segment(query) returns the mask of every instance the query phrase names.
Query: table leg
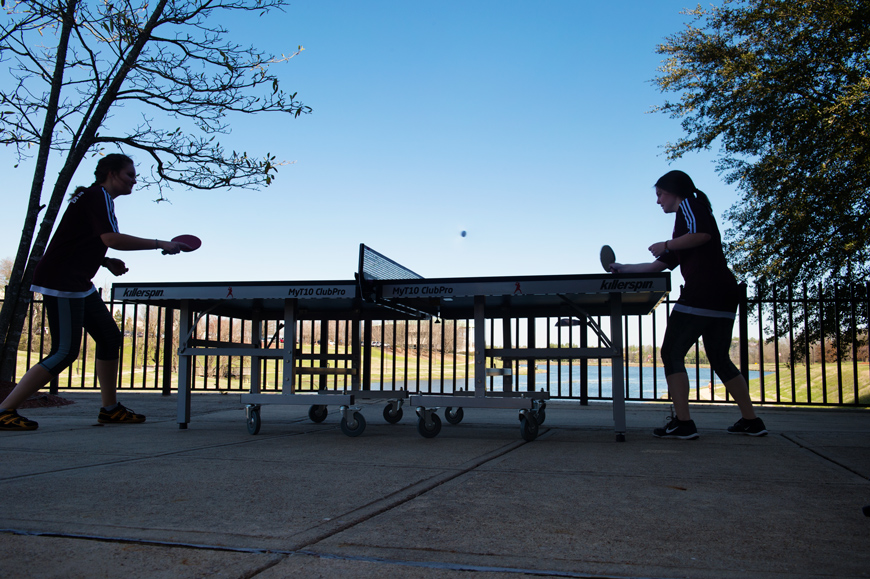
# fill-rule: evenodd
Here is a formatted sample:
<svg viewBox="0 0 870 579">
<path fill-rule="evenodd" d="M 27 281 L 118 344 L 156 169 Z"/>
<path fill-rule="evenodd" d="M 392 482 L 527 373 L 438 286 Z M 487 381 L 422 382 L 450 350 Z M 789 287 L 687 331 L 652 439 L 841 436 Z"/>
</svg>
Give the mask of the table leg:
<svg viewBox="0 0 870 579">
<path fill-rule="evenodd" d="M 624 442 L 626 430 L 625 403 L 624 360 L 622 319 L 622 296 L 618 293 L 610 293 L 611 307 L 611 340 L 615 354 L 611 359 L 612 385 L 613 414 L 616 437 L 617 442 Z"/>
<path fill-rule="evenodd" d="M 475 352 L 474 371 L 474 379 L 475 397 L 484 397 L 486 392 L 485 361 L 485 296 L 474 296 L 474 317 L 475 321 L 474 332 L 474 338 L 475 342 L 474 347 Z"/>
<path fill-rule="evenodd" d="M 282 394 L 289 395 L 295 394 L 296 378 L 296 358 L 295 353 L 297 317 L 297 299 L 286 299 L 284 306 L 284 333 L 283 356 L 283 375 Z"/>
<path fill-rule="evenodd" d="M 191 393 L 190 377 L 191 361 L 191 356 L 185 354 L 191 329 L 191 312 L 189 300 L 183 300 L 180 309 L 178 363 L 178 389 L 177 420 L 180 429 L 186 429 L 190 419 Z M 167 337 L 170 341 L 167 347 L 171 348 L 171 335 Z"/>
</svg>

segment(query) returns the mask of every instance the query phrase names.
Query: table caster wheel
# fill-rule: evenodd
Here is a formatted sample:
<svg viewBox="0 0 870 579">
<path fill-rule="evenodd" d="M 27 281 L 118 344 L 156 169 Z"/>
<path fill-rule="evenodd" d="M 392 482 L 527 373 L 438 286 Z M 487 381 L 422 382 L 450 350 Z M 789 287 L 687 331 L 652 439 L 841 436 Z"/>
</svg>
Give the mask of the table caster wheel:
<svg viewBox="0 0 870 579">
<path fill-rule="evenodd" d="M 351 416 L 352 422 L 349 423 L 346 418 L 342 418 L 340 425 L 343 433 L 348 436 L 352 437 L 356 437 L 362 434 L 366 427 L 366 421 L 362 414 L 358 412 L 353 412 Z"/>
<path fill-rule="evenodd" d="M 248 433 L 252 435 L 256 435 L 260 431 L 261 421 L 260 414 L 259 410 L 255 409 L 251 409 L 248 413 L 247 420 L 246 419 Z"/>
<path fill-rule="evenodd" d="M 521 436 L 525 441 L 530 442 L 536 439 L 539 429 L 538 424 L 533 414 L 529 413 L 520 416 L 521 430 Z"/>
<path fill-rule="evenodd" d="M 394 404 L 390 403 L 384 407 L 383 416 L 386 421 L 391 424 L 395 424 L 399 422 L 403 416 L 403 409 L 400 407 L 394 410 Z"/>
<path fill-rule="evenodd" d="M 441 421 L 437 414 L 432 411 L 430 419 L 432 424 L 427 425 L 426 421 L 424 416 L 421 416 L 418 420 L 417 428 L 420 435 L 426 438 L 434 438 L 440 433 L 441 427 Z"/>
<path fill-rule="evenodd" d="M 445 412 L 445 418 L 447 422 L 453 425 L 457 425 L 463 420 L 464 416 L 464 412 L 462 407 L 458 407 L 454 410 L 452 407 L 446 407 Z"/>
<path fill-rule="evenodd" d="M 315 423 L 320 423 L 325 420 L 328 414 L 327 406 L 323 405 L 312 405 L 309 409 L 308 415 L 310 420 Z"/>
</svg>

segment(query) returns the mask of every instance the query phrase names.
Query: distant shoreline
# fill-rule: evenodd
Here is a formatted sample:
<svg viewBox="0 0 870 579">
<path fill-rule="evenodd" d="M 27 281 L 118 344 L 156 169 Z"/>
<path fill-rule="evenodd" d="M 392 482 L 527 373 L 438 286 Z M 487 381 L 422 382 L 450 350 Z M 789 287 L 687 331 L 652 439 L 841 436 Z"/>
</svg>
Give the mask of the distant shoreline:
<svg viewBox="0 0 870 579">
<path fill-rule="evenodd" d="M 588 366 L 605 366 L 609 367 L 612 365 L 609 359 L 591 359 L 586 361 Z M 642 367 L 647 368 L 655 366 L 657 368 L 663 368 L 663 363 L 658 363 L 654 364 L 651 362 L 641 364 L 634 362 L 630 363 L 624 363 L 624 366 L 633 367 Z M 561 362 L 561 365 L 566 365 L 579 366 L 583 362 L 580 360 L 574 360 L 570 361 L 566 360 Z M 751 371 L 760 371 L 760 364 L 750 364 L 747 368 Z M 771 363 L 763 365 L 766 372 L 768 368 L 775 369 L 776 364 Z M 697 367 L 701 369 L 710 369 L 710 364 L 698 364 Z M 535 366 L 546 370 L 546 363 L 542 361 Z M 687 363 L 687 368 L 691 369 L 696 367 L 696 365 Z M 788 368 L 788 364 L 780 364 L 780 368 Z M 553 360 L 550 365 L 559 365 L 557 361 Z M 525 363 L 520 365 L 525 368 Z"/>
</svg>

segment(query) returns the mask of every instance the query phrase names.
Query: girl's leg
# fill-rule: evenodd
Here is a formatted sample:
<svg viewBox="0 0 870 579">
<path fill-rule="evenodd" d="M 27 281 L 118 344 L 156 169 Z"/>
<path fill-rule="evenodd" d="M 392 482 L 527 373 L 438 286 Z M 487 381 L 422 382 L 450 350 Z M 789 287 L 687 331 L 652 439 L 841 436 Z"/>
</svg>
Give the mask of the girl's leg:
<svg viewBox="0 0 870 579">
<path fill-rule="evenodd" d="M 85 305 L 84 326 L 88 333 L 96 342 L 96 355 L 95 370 L 101 390 L 102 405 L 105 409 L 117 403 L 117 381 L 119 362 L 119 353 L 121 341 L 121 333 L 114 319 L 98 294 L 94 292 L 85 299 Z"/>
<path fill-rule="evenodd" d="M 713 370 L 722 381 L 728 392 L 737 404 L 744 419 L 751 420 L 756 418 L 747 383 L 744 377 L 730 358 L 730 353 L 733 330 L 733 319 L 714 319 L 704 333 L 703 338 L 705 348 Z"/>
<path fill-rule="evenodd" d="M 28 370 L 15 387 L 0 405 L 0 409 L 14 410 L 20 407 L 26 400 L 32 396 L 40 389 L 50 382 L 52 375 L 43 367 L 37 363 Z"/>
<path fill-rule="evenodd" d="M 684 372 L 667 375 L 666 378 L 668 389 L 674 408 L 675 416 L 682 421 L 689 421 L 691 418 L 689 407 L 689 394 L 690 388 L 688 374 Z"/>
<path fill-rule="evenodd" d="M 727 390 L 738 406 L 744 419 L 752 420 L 757 417 L 755 413 L 753 404 L 749 392 L 747 383 L 742 374 L 738 374 L 738 376 L 724 383 Z"/>
<path fill-rule="evenodd" d="M 83 299 L 58 298 L 53 296 L 44 296 L 44 305 L 49 324 L 52 347 L 48 356 L 28 370 L 13 390 L 0 405 L 0 408 L 12 410 L 19 408 L 21 404 L 43 387 L 55 376 L 68 366 L 77 358 L 82 337 Z"/>
<path fill-rule="evenodd" d="M 95 368 L 100 386 L 103 406 L 98 414 L 98 423 L 122 424 L 143 423 L 147 418 L 143 415 L 137 414 L 117 402 L 117 386 L 119 362 L 119 352 L 122 339 L 122 335 L 111 313 L 96 292 L 89 297 L 86 306 L 85 327 L 96 343 L 96 363 Z"/>
<path fill-rule="evenodd" d="M 101 393 L 102 407 L 107 408 L 114 406 L 117 402 L 117 380 L 119 364 L 119 360 L 101 360 L 97 359 L 95 363 L 95 371 L 100 385 Z"/>
<path fill-rule="evenodd" d="M 705 320 L 699 316 L 673 311 L 670 316 L 661 347 L 661 353 L 669 392 L 677 419 L 684 421 L 692 420 L 689 409 L 689 380 L 685 365 L 685 356 L 702 334 Z"/>
</svg>

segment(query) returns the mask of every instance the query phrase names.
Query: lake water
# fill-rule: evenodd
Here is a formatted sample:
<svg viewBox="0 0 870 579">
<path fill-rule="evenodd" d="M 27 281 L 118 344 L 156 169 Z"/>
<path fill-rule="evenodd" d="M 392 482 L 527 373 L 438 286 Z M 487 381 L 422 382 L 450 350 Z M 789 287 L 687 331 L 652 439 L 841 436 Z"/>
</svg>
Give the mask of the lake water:
<svg viewBox="0 0 870 579">
<path fill-rule="evenodd" d="M 548 389 L 548 375 L 545 364 L 539 364 L 535 377 L 535 391 L 549 390 L 550 396 L 555 398 L 564 397 L 580 398 L 581 388 L 581 373 L 579 365 L 573 366 L 562 364 L 560 368 L 554 364 L 550 366 Z M 654 369 L 650 366 L 639 367 L 630 365 L 626 379 L 629 398 L 657 399 L 663 397 L 667 391 L 664 369 L 660 366 Z M 611 398 L 612 388 L 612 380 L 611 367 L 590 365 L 587 370 L 588 384 L 588 394 L 590 398 Z M 444 381 L 442 389 L 440 380 L 434 380 L 430 383 L 424 380 L 420 380 L 419 391 L 413 383 L 409 385 L 411 393 L 443 393 L 448 394 L 453 392 L 453 381 L 448 379 Z M 690 382 L 693 386 L 696 382 L 702 386 L 699 397 L 703 399 L 709 399 L 709 385 L 711 381 L 711 372 L 709 368 L 701 368 L 697 380 L 695 368 L 688 367 Z M 528 375 L 514 376 L 514 390 L 527 391 Z M 487 378 L 488 388 L 496 392 L 502 391 L 503 377 Z M 721 397 L 721 381 L 713 375 L 712 381 L 720 390 L 716 393 Z M 458 390 L 466 389 L 465 379 L 459 379 L 456 385 Z M 749 371 L 750 380 L 759 377 L 760 371 Z M 385 389 L 390 389 L 394 386 L 388 382 L 384 384 Z M 469 379 L 468 389 L 473 390 L 473 381 Z M 378 384 L 372 383 L 372 389 L 378 389 Z M 690 398 L 695 398 L 694 387 Z M 401 388 L 403 384 L 397 384 L 397 388 Z"/>
</svg>

